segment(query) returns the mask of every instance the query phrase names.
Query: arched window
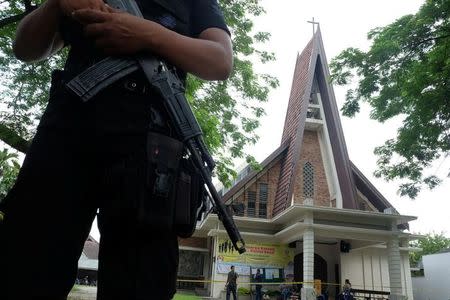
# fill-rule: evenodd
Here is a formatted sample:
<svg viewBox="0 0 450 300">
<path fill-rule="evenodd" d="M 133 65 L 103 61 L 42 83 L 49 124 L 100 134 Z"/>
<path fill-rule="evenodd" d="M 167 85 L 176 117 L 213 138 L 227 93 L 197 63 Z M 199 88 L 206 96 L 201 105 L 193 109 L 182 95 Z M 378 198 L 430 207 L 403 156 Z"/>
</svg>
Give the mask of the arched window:
<svg viewBox="0 0 450 300">
<path fill-rule="evenodd" d="M 313 165 L 309 162 L 306 162 L 303 167 L 303 193 L 304 197 L 309 198 L 313 198 L 314 194 L 314 169 Z"/>
</svg>

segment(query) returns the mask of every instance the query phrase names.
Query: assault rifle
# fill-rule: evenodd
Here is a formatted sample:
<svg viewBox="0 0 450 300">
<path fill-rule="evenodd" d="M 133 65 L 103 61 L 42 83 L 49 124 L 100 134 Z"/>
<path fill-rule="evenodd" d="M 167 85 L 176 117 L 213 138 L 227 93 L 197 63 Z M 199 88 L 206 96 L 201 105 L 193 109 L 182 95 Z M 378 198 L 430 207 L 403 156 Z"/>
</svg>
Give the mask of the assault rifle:
<svg viewBox="0 0 450 300">
<path fill-rule="evenodd" d="M 148 81 L 154 90 L 162 96 L 164 106 L 173 122 L 175 129 L 187 149 L 194 164 L 201 174 L 202 179 L 205 183 L 215 210 L 230 238 L 236 250 L 240 253 L 245 253 L 245 244 L 233 220 L 229 215 L 211 180 L 211 174 L 215 166 L 215 162 L 208 151 L 202 137 L 202 132 L 184 94 L 184 87 L 179 79 L 167 66 L 163 61 L 151 55 L 146 55 L 133 58 L 126 58 L 108 57 L 92 66 L 67 83 L 67 87 L 80 97 L 83 101 L 87 101 L 93 97 L 99 92 L 121 78 L 137 70 L 142 69 Z M 143 16 L 135 0 L 107 0 L 110 6 L 142 18 Z"/>
</svg>

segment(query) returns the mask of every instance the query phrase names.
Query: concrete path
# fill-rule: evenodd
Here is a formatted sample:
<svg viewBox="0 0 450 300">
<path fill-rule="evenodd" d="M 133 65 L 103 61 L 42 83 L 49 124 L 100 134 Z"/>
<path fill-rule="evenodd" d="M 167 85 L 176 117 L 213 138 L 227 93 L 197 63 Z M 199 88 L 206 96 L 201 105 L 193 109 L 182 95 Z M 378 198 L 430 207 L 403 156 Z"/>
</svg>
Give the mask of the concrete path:
<svg viewBox="0 0 450 300">
<path fill-rule="evenodd" d="M 95 287 L 81 285 L 77 285 L 74 289 L 69 295 L 68 300 L 95 300 L 96 298 L 97 288 Z"/>
</svg>

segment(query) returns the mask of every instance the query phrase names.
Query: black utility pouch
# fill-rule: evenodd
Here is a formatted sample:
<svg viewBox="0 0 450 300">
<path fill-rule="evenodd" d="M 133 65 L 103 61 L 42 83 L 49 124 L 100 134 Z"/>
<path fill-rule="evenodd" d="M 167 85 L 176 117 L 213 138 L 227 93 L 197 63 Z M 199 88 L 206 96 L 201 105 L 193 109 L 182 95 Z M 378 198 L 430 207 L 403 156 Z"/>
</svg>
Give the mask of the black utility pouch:
<svg viewBox="0 0 450 300">
<path fill-rule="evenodd" d="M 153 132 L 148 132 L 147 141 L 147 156 L 148 162 L 147 181 L 148 197 L 141 197 L 138 206 L 138 220 L 141 225 L 153 230 L 173 231 L 174 210 L 175 208 L 174 193 L 180 160 L 183 153 L 183 143 L 168 136 Z"/>
<path fill-rule="evenodd" d="M 203 179 L 198 171 L 189 159 L 182 159 L 179 170 L 180 170 L 176 187 L 175 204 L 175 231 L 179 237 L 186 238 L 191 237 L 195 230 L 197 221 L 200 216 L 206 200 L 206 192 Z"/>
</svg>

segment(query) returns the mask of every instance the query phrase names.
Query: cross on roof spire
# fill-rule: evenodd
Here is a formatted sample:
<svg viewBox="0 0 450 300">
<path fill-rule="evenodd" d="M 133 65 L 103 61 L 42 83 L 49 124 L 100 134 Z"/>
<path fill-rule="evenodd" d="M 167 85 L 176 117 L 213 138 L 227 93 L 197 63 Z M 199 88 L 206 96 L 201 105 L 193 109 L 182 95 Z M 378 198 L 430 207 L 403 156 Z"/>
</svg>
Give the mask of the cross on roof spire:
<svg viewBox="0 0 450 300">
<path fill-rule="evenodd" d="M 312 19 L 312 21 L 307 21 L 307 22 L 312 24 L 313 26 L 313 36 L 315 33 L 315 25 L 319 25 L 319 22 L 315 22 L 314 20 L 314 16 Z"/>
</svg>

